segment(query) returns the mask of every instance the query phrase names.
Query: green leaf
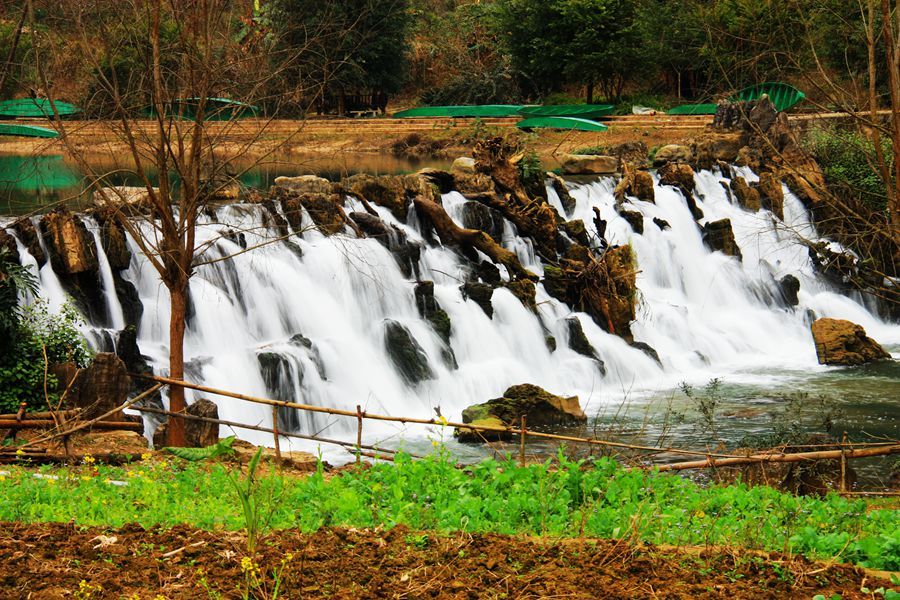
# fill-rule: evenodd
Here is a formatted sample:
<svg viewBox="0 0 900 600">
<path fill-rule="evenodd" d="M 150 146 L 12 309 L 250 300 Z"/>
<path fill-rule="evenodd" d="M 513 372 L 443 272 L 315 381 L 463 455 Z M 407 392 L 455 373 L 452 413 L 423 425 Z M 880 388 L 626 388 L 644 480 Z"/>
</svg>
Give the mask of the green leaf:
<svg viewBox="0 0 900 600">
<path fill-rule="evenodd" d="M 235 440 L 234 435 L 224 438 L 214 445 L 202 448 L 186 448 L 166 447 L 163 450 L 185 460 L 194 462 L 214 458 L 221 456 L 233 454 L 234 450 L 232 447 Z M 262 451 L 260 450 L 257 455 Z"/>
</svg>

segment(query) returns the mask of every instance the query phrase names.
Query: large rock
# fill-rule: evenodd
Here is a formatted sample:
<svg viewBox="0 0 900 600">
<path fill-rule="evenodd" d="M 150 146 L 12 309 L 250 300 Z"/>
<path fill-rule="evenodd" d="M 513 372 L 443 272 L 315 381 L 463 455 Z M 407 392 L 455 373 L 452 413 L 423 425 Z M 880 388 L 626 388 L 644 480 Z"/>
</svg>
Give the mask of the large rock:
<svg viewBox="0 0 900 600">
<path fill-rule="evenodd" d="M 576 200 L 570 195 L 567 184 L 563 178 L 556 174 L 548 171 L 547 177 L 551 185 L 559 198 L 559 199 L 567 216 L 576 208 Z"/>
<path fill-rule="evenodd" d="M 647 202 L 655 203 L 655 193 L 653 177 L 647 170 L 626 169 L 623 178 L 617 185 L 614 191 L 614 195 L 618 204 L 624 202 L 628 195 Z"/>
<path fill-rule="evenodd" d="M 152 198 L 149 190 L 143 186 L 111 186 L 100 188 L 93 193 L 92 198 L 94 206 L 101 209 L 110 209 L 117 210 L 125 207 L 133 209 L 142 210 L 150 206 L 152 202 Z M 152 188 L 154 194 L 159 194 L 159 188 Z"/>
<path fill-rule="evenodd" d="M 783 299 L 788 306 L 794 307 L 799 305 L 799 293 L 801 285 L 799 279 L 793 275 L 789 274 L 778 280 L 778 286 Z"/>
<path fill-rule="evenodd" d="M 782 221 L 784 218 L 783 208 L 784 202 L 784 194 L 782 185 L 771 172 L 764 172 L 760 176 L 755 188 L 759 195 L 762 207 L 770 211 Z"/>
<path fill-rule="evenodd" d="M 617 213 L 630 224 L 635 233 L 642 235 L 644 232 L 644 224 L 643 222 L 644 218 L 642 213 L 638 211 L 632 211 L 624 208 L 620 208 Z"/>
<path fill-rule="evenodd" d="M 690 163 L 693 158 L 693 153 L 690 147 L 682 145 L 670 144 L 659 148 L 654 156 L 653 161 L 654 166 L 661 166 L 668 162 L 681 162 Z"/>
<path fill-rule="evenodd" d="M 185 447 L 202 448 L 214 445 L 219 442 L 219 424 L 195 419 L 183 419 L 185 434 Z M 216 404 L 206 399 L 199 399 L 185 408 L 185 414 L 206 419 L 218 419 L 218 409 Z M 153 436 L 153 444 L 155 448 L 161 448 L 167 446 L 167 440 L 169 424 L 165 422 L 158 426 Z"/>
<path fill-rule="evenodd" d="M 595 155 L 581 155 L 565 154 L 562 159 L 562 170 L 565 174 L 576 175 L 594 174 L 607 175 L 615 174 L 618 170 L 619 161 L 615 156 Z"/>
<path fill-rule="evenodd" d="M 586 247 L 590 246 L 590 241 L 586 227 L 582 219 L 576 219 L 561 223 L 560 227 L 568 236 L 570 238 L 579 244 Z"/>
<path fill-rule="evenodd" d="M 566 397 L 557 396 L 537 386 L 530 384 L 522 384 L 507 388 L 502 397 L 469 407 L 462 412 L 463 424 L 482 422 L 488 419 L 496 419 L 506 425 L 518 427 L 523 416 L 526 418 L 526 427 L 541 428 L 582 423 L 588 419 L 580 406 L 578 396 Z"/>
<path fill-rule="evenodd" d="M 334 184 L 327 179 L 313 175 L 304 175 L 295 177 L 281 176 L 276 178 L 274 182 L 275 186 L 279 187 L 291 192 L 303 194 L 311 193 L 316 194 L 331 194 L 334 190 Z"/>
<path fill-rule="evenodd" d="M 98 268 L 97 252 L 93 237 L 88 232 L 81 219 L 64 208 L 58 208 L 42 217 L 40 223 L 50 256 L 51 263 L 58 274 L 71 275 L 90 272 L 96 272 Z"/>
<path fill-rule="evenodd" d="M 743 134 L 739 132 L 732 133 L 718 133 L 704 135 L 693 142 L 692 149 L 694 164 L 701 169 L 710 169 L 719 162 L 732 163 L 736 160 L 739 152 L 745 142 Z"/>
<path fill-rule="evenodd" d="M 98 214 L 97 218 L 100 225 L 100 237 L 103 250 L 106 255 L 112 270 L 119 271 L 129 268 L 131 257 L 131 253 L 128 247 L 125 232 L 121 225 L 110 215 L 106 215 L 102 216 Z"/>
<path fill-rule="evenodd" d="M 672 162 L 668 162 L 661 167 L 658 171 L 661 185 L 669 185 L 678 188 L 687 197 L 691 196 L 695 188 L 694 172 L 689 164 Z"/>
<path fill-rule="evenodd" d="M 97 417 L 123 404 L 131 388 L 131 383 L 125 363 L 113 353 L 97 353 L 89 367 L 79 371 L 74 363 L 64 363 L 50 366 L 50 371 L 56 378 L 60 391 L 69 390 L 64 399 L 66 407 L 82 409 L 82 417 L 88 419 Z M 110 416 L 108 420 L 120 421 L 124 418 L 119 411 Z"/>
<path fill-rule="evenodd" d="M 595 361 L 602 373 L 606 374 L 605 364 L 599 356 L 596 350 L 590 342 L 584 332 L 581 321 L 576 316 L 572 316 L 566 319 L 568 343 L 569 347 L 575 352 Z"/>
<path fill-rule="evenodd" d="M 731 181 L 730 188 L 735 200 L 744 209 L 753 212 L 757 212 L 761 207 L 761 203 L 760 192 L 756 189 L 750 186 L 743 177 L 738 176 Z"/>
<path fill-rule="evenodd" d="M 366 174 L 358 174 L 348 178 L 342 182 L 343 188 L 350 193 L 356 195 L 373 204 L 387 208 L 399 221 L 406 222 L 409 206 L 413 198 L 418 195 L 428 199 L 433 199 L 435 195 L 432 185 L 426 178 L 413 175 L 400 175 L 374 176 Z"/>
<path fill-rule="evenodd" d="M 409 384 L 415 384 L 434 377 L 434 374 L 429 364 L 427 355 L 406 327 L 394 320 L 386 320 L 385 325 L 385 347 L 389 357 L 395 366 L 402 379 Z"/>
<path fill-rule="evenodd" d="M 523 279 L 509 282 L 504 285 L 525 307 L 534 312 L 537 310 L 536 301 L 536 287 L 533 281 Z"/>
<path fill-rule="evenodd" d="M 464 157 L 459 157 L 454 160 L 451 167 L 451 171 L 455 173 L 474 174 L 475 172 L 475 158 L 463 156 Z"/>
<path fill-rule="evenodd" d="M 500 242 L 502 238 L 503 230 L 503 217 L 499 212 L 483 204 L 473 201 L 467 201 L 462 207 L 461 211 L 463 226 L 468 229 L 474 229 L 482 231 L 491 236 L 495 241 Z"/>
<path fill-rule="evenodd" d="M 21 243 L 27 248 L 29 253 L 35 258 L 39 266 L 43 266 L 46 262 L 47 258 L 41 247 L 39 236 L 33 221 L 27 217 L 14 222 L 9 228 L 13 230 Z"/>
<path fill-rule="evenodd" d="M 711 250 L 718 251 L 730 256 L 736 257 L 740 260 L 742 256 L 740 249 L 736 242 L 733 231 L 730 219 L 723 219 L 705 224 L 702 229 L 702 237 L 703 241 Z"/>
<path fill-rule="evenodd" d="M 812 323 L 811 328 L 816 347 L 817 356 L 820 364 L 833 365 L 858 365 L 881 360 L 889 360 L 892 356 L 875 341 L 867 336 L 863 327 L 849 321 L 829 318 L 821 318 Z"/>
<path fill-rule="evenodd" d="M 450 338 L 452 331 L 452 324 L 449 315 L 441 308 L 434 295 L 434 283 L 431 281 L 424 281 L 419 283 L 415 287 L 414 294 L 418 311 L 423 318 L 429 321 L 434 329 L 445 343 L 449 343 Z"/>
<path fill-rule="evenodd" d="M 480 306 L 487 316 L 493 318 L 493 307 L 491 301 L 494 289 L 491 285 L 483 283 L 471 282 L 467 282 L 460 287 L 462 294 L 465 299 L 470 299 Z"/>
<path fill-rule="evenodd" d="M 0 229 L 0 248 L 6 249 L 8 256 L 14 261 L 18 262 L 18 253 L 15 238 L 3 229 Z"/>
<path fill-rule="evenodd" d="M 333 235 L 342 231 L 348 220 L 341 205 L 341 196 L 337 194 L 304 193 L 284 192 L 284 188 L 277 187 L 273 189 L 280 199 L 284 214 L 294 231 L 302 232 L 302 212 L 304 208 L 319 231 L 326 235 Z"/>
</svg>

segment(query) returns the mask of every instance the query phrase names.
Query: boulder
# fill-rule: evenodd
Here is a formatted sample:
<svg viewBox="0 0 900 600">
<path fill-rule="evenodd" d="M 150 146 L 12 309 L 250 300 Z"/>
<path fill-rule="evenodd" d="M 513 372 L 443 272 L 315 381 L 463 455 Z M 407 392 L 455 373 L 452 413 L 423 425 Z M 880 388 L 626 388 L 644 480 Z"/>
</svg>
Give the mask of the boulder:
<svg viewBox="0 0 900 600">
<path fill-rule="evenodd" d="M 497 211 L 483 204 L 473 201 L 468 201 L 462 207 L 461 211 L 463 226 L 468 229 L 476 229 L 484 232 L 491 236 L 495 241 L 500 242 L 502 238 L 503 230 L 503 219 L 501 214 Z"/>
<path fill-rule="evenodd" d="M 587 338 L 580 320 L 576 316 L 572 316 L 566 319 L 568 338 L 568 346 L 575 352 L 595 361 L 603 374 L 606 374 L 605 364 L 599 357 L 596 350 Z"/>
<path fill-rule="evenodd" d="M 115 271 L 125 270 L 129 267 L 131 258 L 131 253 L 128 247 L 125 232 L 121 225 L 113 218 L 102 218 L 98 214 L 98 220 L 100 224 L 100 236 L 102 248 L 109 262 L 111 269 Z"/>
<path fill-rule="evenodd" d="M 376 176 L 365 174 L 358 174 L 350 177 L 342 182 L 342 186 L 347 192 L 356 195 L 373 204 L 387 208 L 399 220 L 405 223 L 412 198 L 419 195 L 431 200 L 435 197 L 434 189 L 428 179 L 414 175 L 396 175 Z"/>
<path fill-rule="evenodd" d="M 274 181 L 274 185 L 287 191 L 299 194 L 331 194 L 334 190 L 334 184 L 327 179 L 313 175 L 302 175 L 293 177 L 283 176 L 277 177 Z"/>
<path fill-rule="evenodd" d="M 639 165 L 646 163 L 649 151 L 647 145 L 641 141 L 628 141 L 606 147 L 606 153 L 611 156 L 615 157 L 624 163 Z"/>
<path fill-rule="evenodd" d="M 799 305 L 799 301 L 798 294 L 801 286 L 799 280 L 793 275 L 790 274 L 785 276 L 778 281 L 778 286 L 782 296 L 786 304 L 794 307 Z"/>
<path fill-rule="evenodd" d="M 586 228 L 583 220 L 579 219 L 562 222 L 560 228 L 571 238 L 571 239 L 585 247 L 590 246 L 590 242 Z"/>
<path fill-rule="evenodd" d="M 618 212 L 621 217 L 627 221 L 636 234 L 642 235 L 644 233 L 643 214 L 637 211 L 632 211 L 621 207 Z"/>
<path fill-rule="evenodd" d="M 510 281 L 504 285 L 525 307 L 534 312 L 537 310 L 536 301 L 536 287 L 533 281 L 522 279 L 523 280 Z"/>
<path fill-rule="evenodd" d="M 631 196 L 647 202 L 655 203 L 655 193 L 653 177 L 648 171 L 626 168 L 622 179 L 615 188 L 614 193 L 617 203 L 625 202 L 626 196 Z"/>
<path fill-rule="evenodd" d="M 219 441 L 219 424 L 202 421 L 185 419 L 185 433 L 187 445 L 191 447 L 206 447 L 214 445 Z M 198 399 L 187 407 L 185 411 L 187 415 L 218 420 L 218 409 L 215 403 L 206 399 Z"/>
<path fill-rule="evenodd" d="M 44 237 L 53 267 L 57 274 L 72 275 L 83 273 L 96 273 L 98 268 L 97 252 L 93 237 L 87 230 L 81 219 L 64 208 L 58 208 L 44 215 L 40 221 L 41 231 Z"/>
<path fill-rule="evenodd" d="M 81 408 L 83 417 L 88 419 L 97 417 L 121 405 L 125 400 L 131 389 L 131 383 L 125 363 L 113 353 L 98 353 L 88 367 L 80 371 L 74 363 L 63 363 L 50 366 L 49 372 L 56 378 L 60 391 L 70 388 L 65 398 L 65 405 L 70 408 Z M 110 416 L 108 420 L 120 421 L 124 418 L 120 411 Z"/>
<path fill-rule="evenodd" d="M 661 360 L 657 351 L 653 347 L 648 344 L 644 342 L 633 341 L 630 345 L 634 348 L 641 351 L 646 355 L 652 359 L 661 366 L 662 366 Z"/>
<path fill-rule="evenodd" d="M 436 186 L 441 194 L 448 193 L 454 190 L 454 175 L 449 171 L 427 167 L 419 170 L 415 175 L 426 180 L 431 184 Z"/>
<path fill-rule="evenodd" d="M 454 430 L 454 435 L 460 443 L 478 443 L 487 442 L 510 441 L 513 437 L 509 430 L 503 431 L 488 431 L 459 427 Z M 509 427 L 502 421 L 496 417 L 490 416 L 473 420 L 470 424 L 475 427 L 505 428 Z"/>
<path fill-rule="evenodd" d="M 669 185 L 677 188 L 682 191 L 685 197 L 690 197 L 695 189 L 694 171 L 689 164 L 682 163 L 668 162 L 657 171 L 660 178 L 660 185 Z"/>
<path fill-rule="evenodd" d="M 811 327 L 819 363 L 829 365 L 858 365 L 883 360 L 891 360 L 891 355 L 875 341 L 867 336 L 865 331 L 861 326 L 845 320 L 826 318 L 821 318 L 813 322 Z"/>
<path fill-rule="evenodd" d="M 14 222 L 9 228 L 13 230 L 21 243 L 26 247 L 28 251 L 36 260 L 39 266 L 43 266 L 46 262 L 47 258 L 41 246 L 36 228 L 33 221 L 27 218 L 23 218 Z"/>
<path fill-rule="evenodd" d="M 142 209 L 150 205 L 152 201 L 150 193 L 146 187 L 142 186 L 111 186 L 100 188 L 93 193 L 92 200 L 95 207 L 102 209 L 118 209 L 123 207 L 127 207 L 137 209 Z M 159 192 L 159 188 L 152 188 L 155 195 Z"/>
<path fill-rule="evenodd" d="M 502 277 L 499 268 L 492 263 L 486 260 L 482 260 L 475 268 L 475 273 L 480 281 L 495 286 L 501 285 Z"/>
<path fill-rule="evenodd" d="M 581 155 L 565 154 L 562 158 L 562 169 L 563 173 L 573 175 L 583 175 L 590 174 L 609 175 L 614 174 L 618 171 L 619 161 L 616 157 L 612 156 L 598 155 Z"/>
<path fill-rule="evenodd" d="M 460 287 L 464 299 L 471 299 L 480 306 L 487 316 L 493 318 L 493 307 L 491 301 L 494 289 L 491 285 L 483 283 L 471 282 L 467 282 Z"/>
<path fill-rule="evenodd" d="M 653 222 L 659 229 L 663 231 L 670 228 L 670 224 L 665 220 L 657 217 L 653 217 Z"/>
<path fill-rule="evenodd" d="M 487 195 L 496 193 L 494 183 L 491 177 L 484 173 L 453 172 L 453 188 L 465 197 L 473 197 L 483 195 Z"/>
<path fill-rule="evenodd" d="M 452 331 L 452 324 L 449 316 L 441 307 L 434 296 L 434 283 L 431 281 L 424 281 L 418 283 L 415 287 L 414 294 L 417 308 L 421 317 L 427 320 L 445 343 L 449 343 L 450 338 Z"/>
<path fill-rule="evenodd" d="M 734 198 L 743 209 L 753 212 L 757 212 L 761 207 L 761 203 L 760 192 L 756 189 L 750 186 L 743 177 L 738 176 L 731 181 L 730 188 Z"/>
<path fill-rule="evenodd" d="M 550 183 L 557 195 L 562 205 L 566 215 L 570 214 L 576 207 L 576 201 L 570 194 L 566 183 L 564 179 L 555 173 L 548 172 L 547 177 Z"/>
<path fill-rule="evenodd" d="M 15 238 L 3 229 L 0 229 L 0 248 L 5 249 L 9 257 L 18 263 L 19 256 L 16 243 Z"/>
<path fill-rule="evenodd" d="M 393 363 L 402 379 L 408 384 L 413 385 L 425 380 L 434 378 L 434 374 L 429 364 L 427 355 L 406 327 L 394 320 L 385 320 L 385 334 L 384 343 L 389 357 Z"/>
<path fill-rule="evenodd" d="M 283 212 L 288 221 L 295 232 L 301 232 L 303 227 L 302 222 L 302 211 L 305 210 L 319 231 L 329 236 L 343 231 L 344 225 L 348 223 L 348 219 L 341 205 L 341 196 L 337 194 L 331 194 L 283 192 L 283 188 L 272 188 L 280 198 Z"/>
<path fill-rule="evenodd" d="M 713 133 L 704 135 L 693 142 L 691 148 L 693 156 L 693 164 L 700 169 L 710 169 L 719 162 L 734 163 L 740 150 L 744 145 L 744 136 L 740 131 L 730 133 Z"/>
<path fill-rule="evenodd" d="M 464 156 L 463 157 L 459 157 L 454 160 L 451 167 L 451 172 L 463 174 L 473 174 L 476 172 L 475 165 L 475 158 Z"/>
<path fill-rule="evenodd" d="M 505 426 L 518 427 L 523 416 L 526 418 L 526 427 L 535 428 L 542 428 L 583 423 L 588 419 L 580 406 L 578 396 L 566 397 L 557 396 L 537 386 L 530 384 L 522 384 L 509 387 L 501 397 L 466 408 L 462 414 L 463 423 L 483 423 L 489 419 L 496 419 Z"/>
<path fill-rule="evenodd" d="M 782 185 L 771 172 L 764 172 L 759 176 L 759 181 L 755 186 L 757 192 L 760 198 L 762 208 L 769 210 L 777 217 L 782 220 L 784 219 L 783 207 L 784 203 L 784 194 Z"/>
<path fill-rule="evenodd" d="M 677 162 L 690 163 L 694 157 L 690 147 L 682 145 L 670 144 L 659 148 L 654 156 L 653 161 L 654 166 L 661 166 L 668 162 Z"/>
<path fill-rule="evenodd" d="M 730 219 L 723 219 L 706 224 L 702 228 L 702 238 L 704 243 L 713 251 L 719 251 L 727 255 L 742 259 L 742 255 L 739 247 L 736 243 Z"/>
</svg>

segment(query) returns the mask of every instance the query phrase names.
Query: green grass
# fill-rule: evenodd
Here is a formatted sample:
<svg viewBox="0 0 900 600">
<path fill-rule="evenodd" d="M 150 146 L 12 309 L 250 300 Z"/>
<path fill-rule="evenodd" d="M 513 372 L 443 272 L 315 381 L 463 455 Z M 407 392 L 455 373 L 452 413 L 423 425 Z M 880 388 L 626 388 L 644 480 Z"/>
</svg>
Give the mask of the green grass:
<svg viewBox="0 0 900 600">
<path fill-rule="evenodd" d="M 404 524 L 415 530 L 440 532 L 461 531 L 528 535 L 627 538 L 659 544 L 690 545 L 725 545 L 802 554 L 813 558 L 841 560 L 877 569 L 900 570 L 900 512 L 832 495 L 824 499 L 794 497 L 767 487 L 704 487 L 675 475 L 624 470 L 610 459 L 598 459 L 589 470 L 564 458 L 526 467 L 490 460 L 458 470 L 443 452 L 417 462 L 401 454 L 395 463 L 329 476 L 319 471 L 307 477 L 279 477 L 270 472 L 259 477 L 255 490 L 266 527 L 312 531 L 325 526 L 371 527 Z M 117 527 L 133 521 L 143 526 L 187 524 L 207 529 L 241 529 L 244 525 L 240 501 L 228 478 L 233 468 L 222 464 L 185 463 L 155 458 L 127 468 L 84 466 L 51 472 L 60 480 L 33 479 L 33 470 L 14 468 L 0 482 L 0 520 L 30 522 L 52 521 Z M 126 480 L 127 486 L 110 485 L 107 480 Z"/>
</svg>

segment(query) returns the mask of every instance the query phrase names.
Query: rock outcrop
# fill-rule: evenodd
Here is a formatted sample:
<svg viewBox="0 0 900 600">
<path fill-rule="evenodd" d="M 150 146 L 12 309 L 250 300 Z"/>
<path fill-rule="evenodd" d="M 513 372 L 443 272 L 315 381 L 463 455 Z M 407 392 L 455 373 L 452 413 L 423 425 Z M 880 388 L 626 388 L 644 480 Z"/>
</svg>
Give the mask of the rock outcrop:
<svg viewBox="0 0 900 600">
<path fill-rule="evenodd" d="M 704 225 L 702 229 L 702 238 L 704 243 L 711 249 L 715 251 L 719 251 L 727 255 L 742 259 L 742 255 L 739 247 L 736 243 L 730 219 L 722 219 Z"/>
<path fill-rule="evenodd" d="M 184 419 L 185 441 L 185 447 L 201 448 L 215 445 L 219 440 L 219 424 L 195 419 Z M 206 419 L 219 419 L 217 404 L 207 399 L 199 399 L 186 407 L 185 414 Z M 168 431 L 168 422 L 159 425 L 154 433 L 153 438 L 154 448 L 165 448 Z"/>
<path fill-rule="evenodd" d="M 612 156 L 598 155 L 579 155 L 567 154 L 562 157 L 561 166 L 563 173 L 571 175 L 610 175 L 614 174 L 618 171 L 619 161 L 616 157 Z"/>
<path fill-rule="evenodd" d="M 817 356 L 820 364 L 833 365 L 859 365 L 877 361 L 891 359 L 890 354 L 874 340 L 868 337 L 862 327 L 849 321 L 829 318 L 821 318 L 812 323 L 811 329 L 816 348 Z"/>
<path fill-rule="evenodd" d="M 690 147 L 682 145 L 670 144 L 661 147 L 657 150 L 653 158 L 653 165 L 659 167 L 669 162 L 682 163 L 690 163 L 693 159 L 693 153 Z"/>
<path fill-rule="evenodd" d="M 580 406 L 578 397 L 565 397 L 557 396 L 537 386 L 530 384 L 523 384 L 510 387 L 504 393 L 502 397 L 490 400 L 484 403 L 471 406 L 463 411 L 463 423 L 482 426 L 496 427 L 501 426 L 518 427 L 523 416 L 526 418 L 526 426 L 537 429 L 562 425 L 568 425 L 586 422 L 587 418 Z M 455 433 L 460 441 L 477 442 L 481 439 L 475 431 L 459 428 Z M 503 437 L 492 432 L 485 436 L 488 440 Z"/>
<path fill-rule="evenodd" d="M 782 298 L 788 306 L 795 307 L 799 305 L 799 299 L 798 295 L 801 287 L 799 279 L 793 275 L 790 274 L 783 277 L 778 281 L 778 285 Z"/>
<path fill-rule="evenodd" d="M 98 268 L 97 250 L 93 238 L 88 232 L 81 219 L 64 208 L 58 208 L 44 215 L 40 221 L 42 233 L 45 239 L 50 256 L 50 260 L 57 274 L 70 275 L 75 275 L 88 272 L 96 272 Z"/>
<path fill-rule="evenodd" d="M 750 186 L 743 177 L 737 176 L 731 182 L 730 187 L 734 198 L 743 209 L 753 212 L 759 211 L 761 207 L 761 201 L 760 192 L 756 189 Z"/>
<path fill-rule="evenodd" d="M 445 343 L 449 343 L 452 330 L 452 325 L 449 315 L 441 308 L 434 295 L 434 283 L 430 280 L 417 283 L 414 293 L 418 311 L 421 317 L 429 321 L 436 332 Z"/>
<path fill-rule="evenodd" d="M 429 364 L 427 355 L 406 327 L 394 320 L 386 320 L 385 325 L 385 347 L 389 357 L 403 380 L 408 384 L 412 385 L 434 377 L 434 373 Z"/>
<path fill-rule="evenodd" d="M 638 169 L 634 169 L 627 166 L 623 170 L 623 177 L 616 187 L 614 193 L 617 203 L 623 203 L 628 195 L 629 196 L 651 203 L 655 202 L 655 194 L 653 176 L 647 171 Z"/>
<path fill-rule="evenodd" d="M 79 370 L 74 363 L 63 363 L 50 366 L 50 373 L 54 375 L 61 392 L 69 388 L 64 401 L 67 408 L 80 408 L 84 419 L 95 418 L 119 406 L 124 402 L 131 389 L 131 383 L 126 366 L 119 357 L 111 353 L 98 353 L 88 367 Z M 115 413 L 107 420 L 123 420 L 122 413 Z"/>
</svg>

